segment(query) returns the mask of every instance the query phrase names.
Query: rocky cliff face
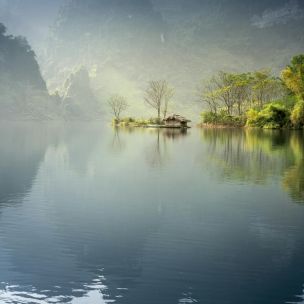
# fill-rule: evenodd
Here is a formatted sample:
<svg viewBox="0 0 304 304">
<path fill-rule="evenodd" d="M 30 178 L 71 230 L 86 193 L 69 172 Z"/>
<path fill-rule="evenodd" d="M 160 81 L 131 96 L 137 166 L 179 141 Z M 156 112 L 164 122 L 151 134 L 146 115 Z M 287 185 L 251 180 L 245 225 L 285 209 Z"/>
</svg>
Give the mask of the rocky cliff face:
<svg viewBox="0 0 304 304">
<path fill-rule="evenodd" d="M 45 109 L 49 106 L 49 96 L 37 62 L 34 53 L 25 38 L 12 36 L 6 34 L 6 29 L 4 25 L 0 24 L 0 88 L 1 92 L 0 99 L 1 119 L 22 118 L 46 118 L 46 113 Z"/>
<path fill-rule="evenodd" d="M 70 119 L 95 119 L 101 118 L 102 113 L 100 105 L 93 92 L 91 88 L 89 75 L 87 70 L 83 66 L 71 74 L 65 82 L 62 91 L 62 102 L 63 114 L 65 118 Z"/>
<path fill-rule="evenodd" d="M 91 90 L 90 85 L 90 80 L 86 69 L 82 68 L 68 78 L 64 84 L 62 97 L 59 94 L 49 95 L 45 82 L 41 75 L 39 66 L 36 60 L 36 55 L 24 37 L 16 37 L 6 34 L 6 29 L 4 25 L 0 24 L 0 89 L 1 93 L 0 98 L 0 120 L 20 119 L 24 120 L 44 120 L 49 119 L 53 120 L 64 119 L 68 120 L 83 119 L 94 119 L 99 118 L 100 112 L 98 102 Z"/>
</svg>

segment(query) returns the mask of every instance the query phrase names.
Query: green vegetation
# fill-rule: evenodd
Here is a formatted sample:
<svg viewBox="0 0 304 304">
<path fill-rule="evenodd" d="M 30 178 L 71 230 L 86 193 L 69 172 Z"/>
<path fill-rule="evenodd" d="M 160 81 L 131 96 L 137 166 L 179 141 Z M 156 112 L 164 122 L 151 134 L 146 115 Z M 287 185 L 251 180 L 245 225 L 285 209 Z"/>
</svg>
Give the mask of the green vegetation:
<svg viewBox="0 0 304 304">
<path fill-rule="evenodd" d="M 290 114 L 289 111 L 283 103 L 277 103 L 273 102 L 273 103 L 266 104 L 260 112 L 254 109 L 250 109 L 246 114 L 247 121 L 246 125 L 253 127 L 259 127 L 269 129 L 276 129 L 285 127 L 289 125 L 289 118 Z"/>
<path fill-rule="evenodd" d="M 215 113 L 210 111 L 201 113 L 203 121 L 208 124 L 213 125 L 232 127 L 240 127 L 244 126 L 245 122 L 246 122 L 245 117 L 241 116 L 237 116 L 229 115 L 227 111 L 221 109 L 219 113 Z"/>
<path fill-rule="evenodd" d="M 118 118 L 113 118 L 112 124 L 116 126 L 125 127 L 147 127 L 153 125 L 160 125 L 163 123 L 157 118 L 156 118 L 142 119 L 144 118 L 138 119 L 130 117 L 124 117 L 126 118 L 116 119 Z"/>
<path fill-rule="evenodd" d="M 278 176 L 281 182 L 282 186 L 291 196 L 297 202 L 304 203 L 304 132 L 291 132 L 288 130 L 267 130 L 255 128 L 233 129 L 213 129 L 203 128 L 200 133 L 205 145 L 207 142 L 209 158 L 205 159 L 206 153 L 202 154 L 201 162 L 207 162 L 214 165 L 219 170 L 215 170 L 221 180 L 231 180 L 256 184 L 266 184 L 273 181 L 273 176 Z"/>
<path fill-rule="evenodd" d="M 303 128 L 304 122 L 304 55 L 298 55 L 293 58 L 290 65 L 283 70 L 280 78 L 275 77 L 267 70 L 238 74 L 223 72 L 219 72 L 216 76 L 212 77 L 208 83 L 198 91 L 199 100 L 205 104 L 210 109 L 201 114 L 203 124 L 219 126 L 236 127 L 240 127 L 245 126 L 274 129 L 283 128 Z"/>
<path fill-rule="evenodd" d="M 304 101 L 302 100 L 301 100 L 297 102 L 292 111 L 290 116 L 291 122 L 295 127 L 300 128 L 304 126 Z"/>
</svg>

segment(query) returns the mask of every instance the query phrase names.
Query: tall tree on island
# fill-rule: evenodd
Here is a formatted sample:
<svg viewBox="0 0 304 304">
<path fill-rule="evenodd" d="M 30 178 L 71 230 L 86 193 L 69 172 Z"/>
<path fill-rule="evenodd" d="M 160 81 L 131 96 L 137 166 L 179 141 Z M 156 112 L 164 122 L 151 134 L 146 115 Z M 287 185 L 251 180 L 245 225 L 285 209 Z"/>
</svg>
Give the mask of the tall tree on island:
<svg viewBox="0 0 304 304">
<path fill-rule="evenodd" d="M 167 81 L 163 80 L 159 80 L 155 81 L 150 81 L 148 86 L 145 92 L 145 96 L 144 99 L 147 105 L 148 105 L 153 108 L 157 111 L 157 117 L 159 123 L 161 119 L 161 114 L 162 112 L 164 118 L 166 117 L 168 110 L 169 103 L 171 100 L 174 94 L 174 89 L 168 85 Z"/>
</svg>

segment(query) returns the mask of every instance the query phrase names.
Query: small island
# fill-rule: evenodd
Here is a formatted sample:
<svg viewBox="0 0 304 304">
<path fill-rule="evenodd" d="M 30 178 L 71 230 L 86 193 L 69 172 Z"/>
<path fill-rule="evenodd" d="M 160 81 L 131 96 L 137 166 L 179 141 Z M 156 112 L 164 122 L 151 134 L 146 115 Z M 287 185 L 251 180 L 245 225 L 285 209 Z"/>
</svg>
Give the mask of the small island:
<svg viewBox="0 0 304 304">
<path fill-rule="evenodd" d="M 131 117 L 124 118 L 117 120 L 119 119 L 113 119 L 113 120 L 112 124 L 116 127 L 134 127 L 155 128 L 166 128 L 183 129 L 187 129 L 191 127 L 187 124 L 192 121 L 180 115 L 176 114 L 173 114 L 163 119 L 153 118 L 151 118 L 146 120 L 144 119 L 135 119 Z"/>
<path fill-rule="evenodd" d="M 157 128 L 166 128 L 185 129 L 189 128 L 188 123 L 192 121 L 178 114 L 174 114 L 167 116 L 168 110 L 174 95 L 174 89 L 168 85 L 168 83 L 164 80 L 158 80 L 156 81 L 150 81 L 148 86 L 145 92 L 144 100 L 146 105 L 157 111 L 157 117 L 148 119 L 136 119 L 132 117 L 121 118 L 121 115 L 129 106 L 126 99 L 122 96 L 118 95 L 112 95 L 108 101 L 108 104 L 114 117 L 112 121 L 112 125 L 116 127 L 134 127 Z"/>
</svg>

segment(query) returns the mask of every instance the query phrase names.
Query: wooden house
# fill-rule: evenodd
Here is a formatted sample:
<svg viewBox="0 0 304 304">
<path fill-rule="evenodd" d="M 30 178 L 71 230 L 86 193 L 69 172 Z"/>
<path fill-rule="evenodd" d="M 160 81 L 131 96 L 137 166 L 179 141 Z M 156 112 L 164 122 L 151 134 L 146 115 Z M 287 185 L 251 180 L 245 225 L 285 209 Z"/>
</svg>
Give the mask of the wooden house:
<svg viewBox="0 0 304 304">
<path fill-rule="evenodd" d="M 164 126 L 166 127 L 177 128 L 189 128 L 188 123 L 188 122 L 192 122 L 181 115 L 173 114 L 163 119 Z"/>
</svg>

